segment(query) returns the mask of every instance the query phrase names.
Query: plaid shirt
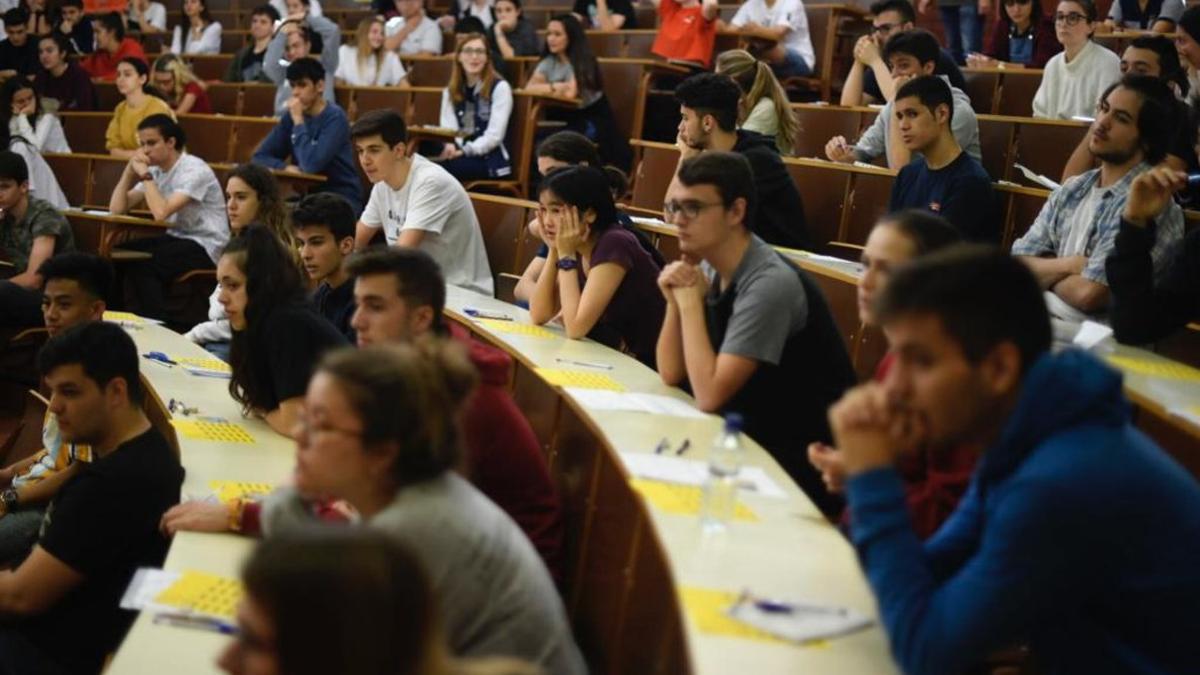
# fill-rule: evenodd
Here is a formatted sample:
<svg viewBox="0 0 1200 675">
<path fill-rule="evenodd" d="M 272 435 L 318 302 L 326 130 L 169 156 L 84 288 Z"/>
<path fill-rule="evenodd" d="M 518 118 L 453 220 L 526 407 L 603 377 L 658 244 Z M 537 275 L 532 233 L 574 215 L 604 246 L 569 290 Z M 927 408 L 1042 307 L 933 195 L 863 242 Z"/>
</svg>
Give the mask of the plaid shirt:
<svg viewBox="0 0 1200 675">
<path fill-rule="evenodd" d="M 1012 245 L 1012 254 L 1027 256 L 1063 256 L 1068 254 L 1062 250 L 1068 239 L 1071 216 L 1099 181 L 1100 170 L 1096 169 L 1069 179 L 1050 195 L 1029 231 Z M 1134 167 L 1118 182 L 1102 191 L 1094 216 L 1094 225 L 1088 234 L 1085 250 L 1088 260 L 1082 274 L 1085 279 L 1107 285 L 1106 260 L 1113 248 L 1120 224 L 1122 213 L 1133 179 L 1151 167 L 1143 162 Z M 1184 221 L 1181 208 L 1173 202 L 1156 218 L 1157 238 L 1151 251 L 1156 277 L 1163 272 L 1169 251 L 1183 237 Z"/>
</svg>

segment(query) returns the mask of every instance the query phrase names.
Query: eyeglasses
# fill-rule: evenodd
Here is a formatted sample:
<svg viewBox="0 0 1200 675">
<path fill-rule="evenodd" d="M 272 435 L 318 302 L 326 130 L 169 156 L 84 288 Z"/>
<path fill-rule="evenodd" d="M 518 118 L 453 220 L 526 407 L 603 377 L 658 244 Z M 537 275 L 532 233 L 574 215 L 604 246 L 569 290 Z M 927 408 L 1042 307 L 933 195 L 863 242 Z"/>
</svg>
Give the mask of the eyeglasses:
<svg viewBox="0 0 1200 675">
<path fill-rule="evenodd" d="M 305 413 L 301 413 L 297 419 L 300 429 L 300 437 L 306 440 L 311 440 L 314 435 L 321 433 L 337 433 L 350 436 L 359 437 L 363 436 L 364 431 L 337 427 L 327 423 L 322 423 L 314 424 Z"/>
<path fill-rule="evenodd" d="M 1056 13 L 1054 18 L 1056 24 L 1064 24 L 1068 26 L 1075 26 L 1087 19 L 1085 15 L 1075 12 L 1064 14 Z"/>
<path fill-rule="evenodd" d="M 681 214 L 688 220 L 696 219 L 703 210 L 713 207 L 723 207 L 725 203 L 719 202 L 706 203 L 695 200 L 685 200 L 681 202 L 676 200 L 673 200 L 663 203 L 663 212 L 667 219 L 670 220 Z"/>
<path fill-rule="evenodd" d="M 886 23 L 884 24 L 872 25 L 872 33 L 881 34 L 889 32 L 901 24 L 892 23 L 890 24 Z"/>
<path fill-rule="evenodd" d="M 465 48 L 461 50 L 461 54 L 472 56 L 485 56 L 488 54 L 488 50 L 485 48 Z"/>
</svg>

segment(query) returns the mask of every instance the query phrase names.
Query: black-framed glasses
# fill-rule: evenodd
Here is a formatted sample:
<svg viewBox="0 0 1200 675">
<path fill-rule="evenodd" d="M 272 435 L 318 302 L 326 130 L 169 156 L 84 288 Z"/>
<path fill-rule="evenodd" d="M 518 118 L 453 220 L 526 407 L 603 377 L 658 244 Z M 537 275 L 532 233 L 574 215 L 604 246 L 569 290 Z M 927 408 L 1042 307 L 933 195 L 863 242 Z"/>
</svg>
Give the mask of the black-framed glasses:
<svg viewBox="0 0 1200 675">
<path fill-rule="evenodd" d="M 703 202 L 696 200 L 671 200 L 663 203 L 663 211 L 668 220 L 672 219 L 681 214 L 689 220 L 697 218 L 701 212 L 709 208 L 719 206 L 725 206 L 720 202 Z"/>
<path fill-rule="evenodd" d="M 1064 24 L 1068 26 L 1075 26 L 1088 19 L 1085 15 L 1076 12 L 1066 13 L 1056 13 L 1054 18 L 1056 24 Z"/>
</svg>

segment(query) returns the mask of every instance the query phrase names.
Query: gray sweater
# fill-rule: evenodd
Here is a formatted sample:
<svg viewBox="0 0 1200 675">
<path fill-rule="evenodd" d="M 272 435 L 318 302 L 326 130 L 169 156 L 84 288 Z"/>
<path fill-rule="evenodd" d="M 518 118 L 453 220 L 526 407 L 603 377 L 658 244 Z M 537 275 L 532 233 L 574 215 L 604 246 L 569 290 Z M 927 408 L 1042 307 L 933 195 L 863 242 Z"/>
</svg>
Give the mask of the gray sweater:
<svg viewBox="0 0 1200 675">
<path fill-rule="evenodd" d="M 553 675 L 584 675 L 588 672 L 575 643 L 558 592 L 535 549 L 511 518 L 459 475 L 449 472 L 438 478 L 400 489 L 392 503 L 366 524 L 394 536 L 420 559 L 430 577 L 453 653 L 463 657 L 511 656 L 535 663 Z M 312 522 L 311 512 L 291 488 L 278 491 L 266 500 L 262 517 L 263 532 L 268 535 Z"/>
<path fill-rule="evenodd" d="M 982 161 L 978 122 L 969 97 L 965 92 L 951 85 L 951 90 L 954 102 L 951 129 L 960 147 L 969 155 L 978 161 Z M 858 161 L 869 162 L 880 156 L 886 157 L 887 142 L 893 117 L 893 102 L 889 102 L 880 111 L 874 122 L 862 135 L 855 144 L 855 156 Z M 939 76 L 948 83 L 949 79 L 944 76 Z M 889 167 L 895 169 L 903 167 Z"/>
<path fill-rule="evenodd" d="M 317 57 L 325 70 L 324 98 L 329 102 L 335 102 L 334 85 L 334 75 L 337 70 L 339 59 L 338 55 L 341 36 L 339 27 L 327 18 L 310 15 L 303 20 L 312 30 L 321 36 L 322 50 Z M 286 112 L 286 104 L 291 95 L 291 88 L 286 78 L 286 66 L 279 64 L 284 55 L 287 35 L 282 31 L 278 31 L 268 45 L 263 62 L 263 74 L 278 86 L 275 102 L 275 112 L 280 115 Z"/>
</svg>

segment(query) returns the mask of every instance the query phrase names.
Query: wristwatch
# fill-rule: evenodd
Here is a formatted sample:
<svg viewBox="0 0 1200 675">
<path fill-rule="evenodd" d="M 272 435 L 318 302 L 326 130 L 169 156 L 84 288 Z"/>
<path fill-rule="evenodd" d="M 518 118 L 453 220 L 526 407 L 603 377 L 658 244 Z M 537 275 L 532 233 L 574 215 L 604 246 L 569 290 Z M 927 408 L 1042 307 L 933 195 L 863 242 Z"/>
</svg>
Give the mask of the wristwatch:
<svg viewBox="0 0 1200 675">
<path fill-rule="evenodd" d="M 578 259 L 573 257 L 559 259 L 556 264 L 557 269 L 566 271 L 575 269 L 578 267 L 579 263 Z"/>
<path fill-rule="evenodd" d="M 5 511 L 11 513 L 17 509 L 19 500 L 19 496 L 17 491 L 15 488 L 9 487 L 0 492 L 0 500 L 4 503 Z"/>
</svg>

